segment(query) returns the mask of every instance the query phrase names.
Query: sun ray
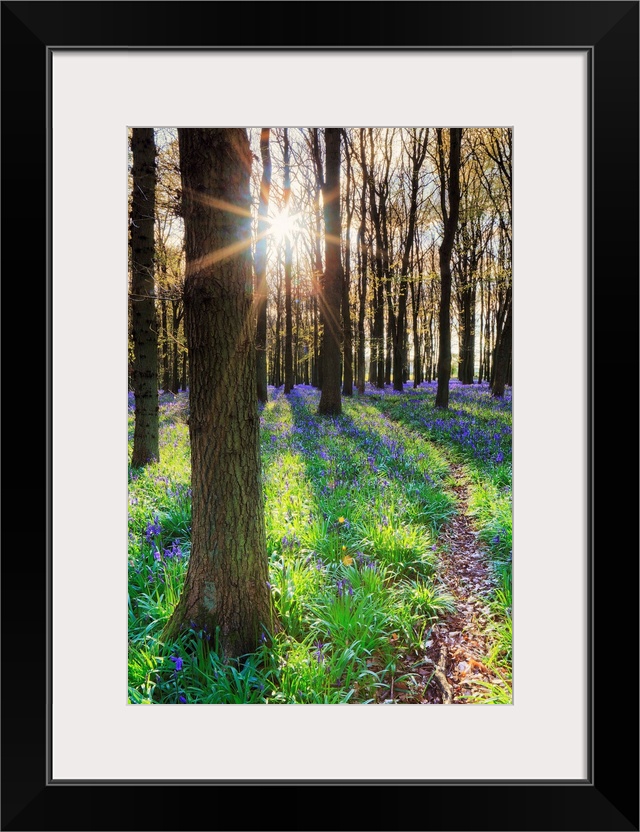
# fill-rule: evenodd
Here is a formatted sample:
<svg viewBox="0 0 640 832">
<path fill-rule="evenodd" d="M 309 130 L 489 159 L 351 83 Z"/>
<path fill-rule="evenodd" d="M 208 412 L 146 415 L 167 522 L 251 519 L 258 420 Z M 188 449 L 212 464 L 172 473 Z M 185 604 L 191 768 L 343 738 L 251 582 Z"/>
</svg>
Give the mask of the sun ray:
<svg viewBox="0 0 640 832">
<path fill-rule="evenodd" d="M 286 207 L 273 217 L 268 219 L 269 227 L 269 235 L 273 237 L 277 242 L 281 241 L 288 237 L 291 238 L 298 226 L 298 221 L 301 215 L 300 212 L 291 214 Z"/>
</svg>

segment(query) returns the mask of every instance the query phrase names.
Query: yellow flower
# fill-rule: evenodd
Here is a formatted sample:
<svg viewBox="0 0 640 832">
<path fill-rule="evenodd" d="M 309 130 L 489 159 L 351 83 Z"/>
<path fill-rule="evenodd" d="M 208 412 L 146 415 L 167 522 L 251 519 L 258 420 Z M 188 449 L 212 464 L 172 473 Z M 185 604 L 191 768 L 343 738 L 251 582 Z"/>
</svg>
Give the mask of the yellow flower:
<svg viewBox="0 0 640 832">
<path fill-rule="evenodd" d="M 341 524 L 343 524 L 345 522 L 345 518 L 342 516 L 341 516 L 338 518 L 338 522 Z"/>
<path fill-rule="evenodd" d="M 346 566 L 350 566 L 353 562 L 353 558 L 351 556 L 347 555 L 342 559 L 342 563 Z"/>
</svg>

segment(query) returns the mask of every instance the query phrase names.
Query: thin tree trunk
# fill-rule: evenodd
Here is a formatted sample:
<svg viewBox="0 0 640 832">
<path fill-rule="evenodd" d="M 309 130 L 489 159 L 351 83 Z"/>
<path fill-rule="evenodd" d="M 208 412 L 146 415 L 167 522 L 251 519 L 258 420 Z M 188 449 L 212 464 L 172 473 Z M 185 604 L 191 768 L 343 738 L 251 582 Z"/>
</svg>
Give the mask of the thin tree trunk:
<svg viewBox="0 0 640 832">
<path fill-rule="evenodd" d="M 132 128 L 133 186 L 130 241 L 132 262 L 132 324 L 134 348 L 133 385 L 135 404 L 134 436 L 131 467 L 140 467 L 159 458 L 158 395 L 158 344 L 155 299 L 154 260 L 155 243 L 154 238 L 156 176 L 155 159 L 156 154 L 153 128 Z"/>
<path fill-rule="evenodd" d="M 182 372 L 181 389 L 186 392 L 188 383 L 188 354 L 186 350 L 183 350 L 182 357 Z"/>
<path fill-rule="evenodd" d="M 292 310 L 292 249 L 290 237 L 286 233 L 285 238 L 285 261 L 284 265 L 285 279 L 285 344 L 284 367 L 284 394 L 290 393 L 294 385 L 293 372 L 293 351 Z M 290 176 L 290 153 L 288 133 L 288 129 L 284 127 L 284 212 L 288 213 L 290 206 L 291 191 Z"/>
<path fill-rule="evenodd" d="M 411 281 L 412 315 L 413 350 L 414 352 L 413 358 L 414 368 L 414 388 L 416 388 L 421 384 L 423 379 L 422 368 L 422 360 L 420 347 L 419 326 L 419 318 L 420 298 L 422 286 L 422 281 Z"/>
<path fill-rule="evenodd" d="M 385 343 L 384 378 L 384 384 L 391 384 L 392 352 L 396 337 L 396 319 L 392 289 L 392 278 L 390 260 L 386 192 L 386 188 L 384 198 L 380 198 L 380 216 L 382 229 L 383 247 L 383 258 L 384 289 L 387 300 L 387 327 Z"/>
<path fill-rule="evenodd" d="M 160 300 L 161 314 L 161 328 L 163 336 L 162 357 L 163 375 L 162 388 L 165 392 L 169 390 L 170 385 L 169 362 L 169 338 L 167 318 L 167 300 L 163 295 Z"/>
<path fill-rule="evenodd" d="M 373 177 L 374 145 L 372 128 L 369 128 L 370 158 L 369 165 L 370 169 L 369 182 L 370 209 L 375 239 L 375 268 L 374 273 L 372 345 L 372 364 L 374 368 L 370 378 L 378 388 L 384 389 L 384 279 L 382 227 L 379 208 L 376 202 L 376 192 Z"/>
<path fill-rule="evenodd" d="M 170 390 L 172 393 L 177 394 L 179 389 L 179 340 L 178 335 L 180 322 L 182 318 L 182 312 L 180 308 L 181 301 L 172 299 L 172 366 Z"/>
<path fill-rule="evenodd" d="M 282 365 L 281 350 L 282 286 L 280 248 L 278 252 L 277 269 L 276 298 L 276 308 L 275 329 L 273 341 L 272 383 L 275 388 L 279 388 L 282 384 L 281 363 Z"/>
<path fill-rule="evenodd" d="M 360 127 L 360 157 L 363 174 L 363 179 L 360 206 L 360 224 L 358 232 L 359 272 L 359 299 L 358 322 L 358 377 L 357 384 L 359 393 L 364 394 L 365 390 L 366 361 L 365 350 L 365 326 L 367 291 L 367 282 L 368 258 L 369 252 L 366 239 L 366 211 L 368 186 L 365 147 L 365 129 Z"/>
<path fill-rule="evenodd" d="M 437 129 L 441 177 L 441 202 L 444 226 L 444 237 L 439 251 L 440 263 L 441 291 L 439 321 L 439 341 L 438 382 L 435 406 L 444 409 L 448 409 L 449 393 L 449 382 L 451 374 L 451 325 L 450 318 L 451 296 L 451 255 L 458 221 L 460 197 L 459 181 L 461 128 L 449 128 L 450 141 L 449 158 L 448 195 L 449 206 L 447 211 L 445 195 L 445 177 L 444 154 L 442 144 L 442 129 Z"/>
<path fill-rule="evenodd" d="M 405 240 L 401 266 L 398 301 L 398 312 L 395 336 L 393 346 L 394 351 L 393 368 L 394 389 L 400 392 L 403 388 L 403 377 L 406 364 L 406 316 L 409 266 L 411 251 L 414 242 L 417 208 L 417 201 L 420 179 L 420 172 L 426 155 L 429 133 L 429 128 L 424 128 L 412 134 L 412 142 L 410 157 L 412 163 L 411 172 L 411 185 L 407 234 Z"/>
<path fill-rule="evenodd" d="M 503 327 L 497 340 L 494 376 L 492 387 L 492 396 L 496 398 L 501 398 L 504 396 L 505 386 L 509 377 L 509 367 L 511 362 L 512 344 L 512 308 L 511 291 L 509 295 Z"/>
<path fill-rule="evenodd" d="M 483 337 L 484 329 L 483 331 L 484 313 L 484 285 L 483 274 L 481 270 L 480 285 L 480 319 L 479 323 L 480 343 L 479 348 L 480 356 L 480 360 L 478 378 L 480 384 L 484 379 L 484 360 Z"/>
<path fill-rule="evenodd" d="M 340 392 L 342 331 L 341 308 L 343 276 L 340 247 L 341 234 L 340 213 L 340 128 L 325 128 L 326 154 L 326 169 L 325 186 L 323 194 L 325 225 L 325 253 L 326 266 L 323 283 L 323 309 L 324 327 L 322 347 L 323 374 L 319 413 L 323 415 L 336 415 L 341 413 L 341 396 Z"/>
<path fill-rule="evenodd" d="M 343 368 L 343 384 L 342 393 L 346 396 L 353 396 L 353 356 L 352 327 L 350 305 L 351 250 L 350 245 L 353 209 L 351 197 L 352 185 L 352 173 L 349 149 L 345 141 L 345 153 L 347 161 L 347 172 L 345 201 L 346 207 L 346 228 L 345 259 L 342 302 L 342 315 L 344 331 Z"/>
<path fill-rule="evenodd" d="M 312 308 L 313 330 L 313 348 L 312 371 L 311 384 L 315 387 L 319 387 L 319 341 L 318 318 L 318 301 L 316 292 L 317 290 L 317 279 L 314 279 L 314 291 Z"/>
<path fill-rule="evenodd" d="M 323 300 L 324 286 L 324 275 L 322 262 L 320 193 L 324 191 L 324 180 L 320 149 L 320 144 L 318 128 L 313 128 L 312 132 L 313 146 L 313 156 L 316 178 L 316 186 L 314 198 L 315 223 L 316 227 L 315 234 L 315 293 L 318 300 L 317 314 L 319 331 L 318 336 L 317 371 L 317 386 L 322 389 L 323 381 L 324 363 L 322 354 L 324 342 L 324 331 L 326 323 Z"/>
<path fill-rule="evenodd" d="M 255 301 L 256 323 L 257 379 L 257 396 L 259 401 L 266 402 L 268 398 L 267 385 L 267 312 L 268 290 L 266 277 L 267 255 L 268 214 L 272 167 L 269 146 L 270 128 L 262 128 L 260 138 L 260 148 L 263 170 L 261 182 L 258 221 L 258 237 L 255 247 Z"/>
</svg>

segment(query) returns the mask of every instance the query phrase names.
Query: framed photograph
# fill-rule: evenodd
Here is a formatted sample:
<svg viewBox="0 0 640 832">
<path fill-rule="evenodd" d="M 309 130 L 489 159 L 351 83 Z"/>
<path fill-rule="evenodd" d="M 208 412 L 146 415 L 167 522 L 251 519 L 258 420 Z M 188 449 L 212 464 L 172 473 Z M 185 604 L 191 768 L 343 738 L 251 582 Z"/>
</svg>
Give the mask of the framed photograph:
<svg viewBox="0 0 640 832">
<path fill-rule="evenodd" d="M 570 2 L 278 3 L 2 2 L 3 48 L 5 291 L 15 292 L 11 312 L 27 307 L 31 324 L 19 341 L 30 359 L 5 377 L 21 378 L 21 455 L 10 461 L 4 576 L 2 829 L 293 829 L 638 830 L 637 547 L 629 548 L 629 488 L 621 474 L 629 463 L 627 365 L 637 346 L 638 270 L 638 2 Z M 126 443 L 127 128 L 184 126 L 255 127 L 260 125 L 497 126 L 513 129 L 514 325 L 514 700 L 504 707 L 426 708 L 298 707 L 134 707 L 126 703 Z M 47 518 L 35 547 L 30 532 L 35 514 Z M 45 413 L 46 429 L 25 418 Z"/>
</svg>

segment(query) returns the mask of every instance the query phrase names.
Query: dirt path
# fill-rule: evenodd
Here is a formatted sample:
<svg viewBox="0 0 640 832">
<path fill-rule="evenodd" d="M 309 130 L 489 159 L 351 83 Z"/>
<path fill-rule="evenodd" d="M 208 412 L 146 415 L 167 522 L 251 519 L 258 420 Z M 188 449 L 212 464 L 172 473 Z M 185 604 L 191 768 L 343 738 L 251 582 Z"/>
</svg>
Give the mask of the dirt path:
<svg viewBox="0 0 640 832">
<path fill-rule="evenodd" d="M 443 618 L 433 627 L 425 652 L 436 670 L 435 679 L 438 683 L 433 701 L 448 702 L 461 705 L 469 700 L 470 695 L 482 693 L 486 689 L 477 683 L 482 681 L 503 686 L 503 681 L 481 661 L 492 651 L 492 612 L 489 606 L 489 599 L 498 581 L 492 570 L 468 515 L 469 487 L 464 468 L 461 464 L 451 463 L 451 473 L 455 483 L 452 487 L 457 499 L 459 512 L 443 529 L 439 538 L 441 563 L 440 578 L 456 602 L 456 612 Z"/>
<path fill-rule="evenodd" d="M 400 693 L 397 700 L 427 703 L 463 704 L 472 701 L 473 696 L 486 698 L 486 690 L 481 683 L 485 682 L 505 688 L 504 682 L 482 660 L 491 652 L 493 625 L 489 599 L 498 581 L 482 548 L 469 515 L 469 482 L 463 465 L 451 462 L 451 474 L 455 482 L 451 487 L 458 504 L 458 513 L 441 531 L 438 541 L 438 548 L 441 561 L 439 576 L 447 590 L 455 598 L 456 612 L 441 618 L 431 630 L 422 656 L 410 656 L 404 670 L 416 674 L 423 683 L 414 688 L 412 696 Z"/>
</svg>

